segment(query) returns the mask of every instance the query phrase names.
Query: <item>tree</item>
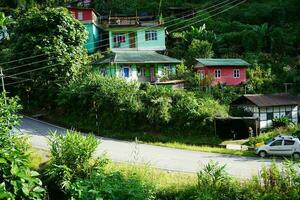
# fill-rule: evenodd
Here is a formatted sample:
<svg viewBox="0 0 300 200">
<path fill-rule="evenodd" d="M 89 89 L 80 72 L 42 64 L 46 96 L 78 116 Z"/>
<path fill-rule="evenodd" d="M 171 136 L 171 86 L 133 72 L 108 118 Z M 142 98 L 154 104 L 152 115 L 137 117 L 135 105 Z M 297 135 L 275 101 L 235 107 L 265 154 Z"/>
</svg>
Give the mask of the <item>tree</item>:
<svg viewBox="0 0 300 200">
<path fill-rule="evenodd" d="M 212 44 L 205 40 L 201 40 L 193 39 L 192 43 L 189 45 L 186 57 L 187 58 L 186 61 L 188 66 L 195 64 L 196 60 L 194 59 L 199 58 L 211 58 L 214 54 L 213 50 L 212 49 Z"/>
<path fill-rule="evenodd" d="M 57 93 L 58 85 L 61 84 L 65 84 L 70 80 L 85 74 L 88 68 L 86 67 L 87 61 L 87 52 L 83 45 L 87 38 L 87 33 L 84 26 L 80 22 L 73 18 L 67 9 L 63 8 L 47 8 L 44 10 L 39 10 L 35 8 L 30 10 L 17 20 L 16 26 L 13 30 L 13 35 L 11 39 L 11 53 L 10 60 L 21 59 L 20 61 L 4 67 L 8 71 L 7 75 L 13 74 L 25 78 L 29 78 L 33 80 L 32 82 L 26 82 L 26 88 L 35 87 L 48 89 L 46 97 L 49 98 Z M 30 70 L 34 70 L 30 73 L 26 73 Z M 37 69 L 43 67 L 42 71 Z M 22 59 L 22 58 L 29 58 L 31 59 Z"/>
</svg>

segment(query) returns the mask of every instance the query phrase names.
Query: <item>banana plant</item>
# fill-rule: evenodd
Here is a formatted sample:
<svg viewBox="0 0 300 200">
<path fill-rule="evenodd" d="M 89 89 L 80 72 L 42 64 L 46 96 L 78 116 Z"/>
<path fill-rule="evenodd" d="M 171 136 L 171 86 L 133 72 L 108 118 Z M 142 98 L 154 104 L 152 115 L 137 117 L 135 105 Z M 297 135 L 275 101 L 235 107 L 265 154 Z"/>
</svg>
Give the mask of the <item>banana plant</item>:
<svg viewBox="0 0 300 200">
<path fill-rule="evenodd" d="M 8 19 L 3 12 L 0 12 L 0 41 L 5 40 L 3 39 L 8 39 L 9 37 L 9 36 L 6 25 L 8 21 Z"/>
</svg>

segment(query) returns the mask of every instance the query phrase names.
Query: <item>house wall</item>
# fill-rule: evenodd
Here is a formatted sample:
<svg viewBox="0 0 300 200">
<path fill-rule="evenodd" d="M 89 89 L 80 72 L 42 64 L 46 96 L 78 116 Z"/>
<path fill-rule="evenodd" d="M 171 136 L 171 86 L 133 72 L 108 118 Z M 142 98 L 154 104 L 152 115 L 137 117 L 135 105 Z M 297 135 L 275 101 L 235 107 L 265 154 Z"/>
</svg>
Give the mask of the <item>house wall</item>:
<svg viewBox="0 0 300 200">
<path fill-rule="evenodd" d="M 87 23 L 89 24 L 85 24 L 85 27 L 88 33 L 88 37 L 87 41 L 86 41 L 84 46 L 88 51 L 88 53 L 93 53 L 100 45 L 101 47 L 101 43 L 99 42 L 101 39 L 100 29 L 98 27 L 91 23 Z"/>
<path fill-rule="evenodd" d="M 115 50 L 122 49 L 131 50 L 147 50 L 158 51 L 162 51 L 166 49 L 165 40 L 165 28 L 161 27 L 151 29 L 143 27 L 137 29 L 136 27 L 134 28 L 119 28 L 110 29 L 109 32 L 109 41 L 110 49 Z M 120 43 L 120 47 L 115 49 L 113 41 L 113 33 L 119 33 L 124 34 L 125 38 L 125 43 Z M 152 30 L 156 30 L 157 32 L 157 40 L 152 40 L 146 41 L 145 35 L 145 31 L 149 31 Z M 130 38 L 129 33 L 131 33 L 133 32 L 135 33 L 134 48 L 131 48 L 130 43 Z"/>
<path fill-rule="evenodd" d="M 153 29 L 151 29 L 151 30 L 147 28 L 147 30 L 138 30 L 137 32 L 138 50 L 154 50 L 158 51 L 160 50 L 164 50 L 166 49 L 165 40 L 165 28 Z M 157 40 L 152 40 L 146 41 L 145 35 L 145 31 L 150 31 L 153 30 L 157 31 Z"/>
<path fill-rule="evenodd" d="M 79 21 L 86 21 L 93 20 L 93 10 L 84 9 L 80 10 L 82 9 L 73 8 L 69 8 L 70 11 L 74 18 L 78 19 L 78 13 L 81 12 L 82 12 L 83 19 Z"/>
<path fill-rule="evenodd" d="M 260 125 L 260 129 L 263 129 L 272 127 L 272 120 L 276 118 L 286 117 L 290 118 L 292 122 L 297 123 L 299 122 L 298 115 L 298 106 L 294 105 L 295 106 L 285 105 L 283 106 L 273 106 L 267 107 L 247 106 L 243 106 L 244 109 L 252 112 L 253 113 L 253 117 L 258 117 L 259 119 Z"/>
<path fill-rule="evenodd" d="M 226 67 L 201 67 L 197 66 L 195 67 L 198 72 L 203 71 L 205 76 L 208 77 L 208 76 L 213 78 L 212 86 L 213 85 L 219 84 L 234 85 L 238 85 L 242 83 L 247 81 L 246 74 L 246 69 L 247 68 L 238 66 Z M 240 77 L 238 78 L 234 78 L 233 74 L 234 69 L 239 69 L 240 71 Z M 221 77 L 219 78 L 215 78 L 215 71 L 216 69 L 220 69 L 221 71 Z"/>
<path fill-rule="evenodd" d="M 129 44 L 130 38 L 129 33 L 125 32 L 114 32 L 110 31 L 109 34 L 109 44 L 111 49 L 129 48 L 130 48 L 130 42 Z M 125 36 L 125 41 L 124 43 L 120 43 L 120 47 L 118 48 L 114 48 L 113 36 L 114 34 L 112 33 L 119 33 Z"/>
<path fill-rule="evenodd" d="M 128 67 L 130 68 L 129 73 L 129 77 L 125 79 L 127 80 L 132 81 L 139 81 L 143 80 L 142 82 L 146 81 L 150 81 L 151 75 L 150 68 L 154 66 L 154 72 L 156 80 L 160 80 L 159 79 L 163 74 L 164 64 L 153 64 L 147 63 L 149 64 L 115 64 L 107 65 L 103 67 L 96 67 L 95 72 L 98 73 L 104 73 L 105 76 L 118 77 L 123 77 L 122 74 L 122 68 L 124 67 Z M 137 68 L 139 67 L 137 66 L 143 66 L 145 69 L 145 78 L 144 80 L 139 77 Z M 176 65 L 174 64 L 170 64 L 171 66 L 171 72 L 172 74 L 176 74 Z"/>
</svg>

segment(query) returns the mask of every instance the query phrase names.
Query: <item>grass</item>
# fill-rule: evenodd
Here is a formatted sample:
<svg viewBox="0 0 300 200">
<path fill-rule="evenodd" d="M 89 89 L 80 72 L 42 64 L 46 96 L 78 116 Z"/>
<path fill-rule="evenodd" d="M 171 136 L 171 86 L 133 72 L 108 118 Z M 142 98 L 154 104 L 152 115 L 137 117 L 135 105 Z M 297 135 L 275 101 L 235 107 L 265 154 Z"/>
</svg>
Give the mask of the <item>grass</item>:
<svg viewBox="0 0 300 200">
<path fill-rule="evenodd" d="M 197 175 L 193 173 L 171 172 L 169 172 L 162 170 L 152 168 L 146 165 L 137 165 L 133 163 L 125 164 L 121 164 L 111 163 L 106 166 L 106 171 L 119 171 L 127 177 L 129 177 L 133 175 L 139 177 L 139 179 L 146 183 L 150 183 L 151 185 L 155 185 L 156 189 L 157 189 L 158 193 L 163 193 L 167 191 L 174 193 L 180 193 L 183 188 L 194 187 L 197 183 Z"/>
<path fill-rule="evenodd" d="M 205 152 L 216 153 L 233 155 L 242 156 L 256 156 L 255 152 L 254 151 L 250 151 L 234 150 L 224 148 L 220 147 L 202 146 L 190 145 L 179 143 L 169 143 L 156 142 L 152 143 L 146 143 L 149 144 L 155 145 L 157 146 L 173 148 L 188 150 Z"/>
</svg>

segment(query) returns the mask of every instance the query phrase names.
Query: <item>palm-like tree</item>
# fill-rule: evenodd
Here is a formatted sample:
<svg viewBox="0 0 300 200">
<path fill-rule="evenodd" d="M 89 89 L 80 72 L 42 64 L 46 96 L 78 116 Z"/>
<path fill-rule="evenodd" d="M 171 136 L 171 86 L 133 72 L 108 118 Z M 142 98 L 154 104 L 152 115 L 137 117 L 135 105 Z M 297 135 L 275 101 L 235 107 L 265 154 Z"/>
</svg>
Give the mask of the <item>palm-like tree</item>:
<svg viewBox="0 0 300 200">
<path fill-rule="evenodd" d="M 3 12 L 0 12 L 0 41 L 1 41 L 8 38 L 9 36 L 6 25 L 8 21 L 8 19 Z"/>
</svg>

